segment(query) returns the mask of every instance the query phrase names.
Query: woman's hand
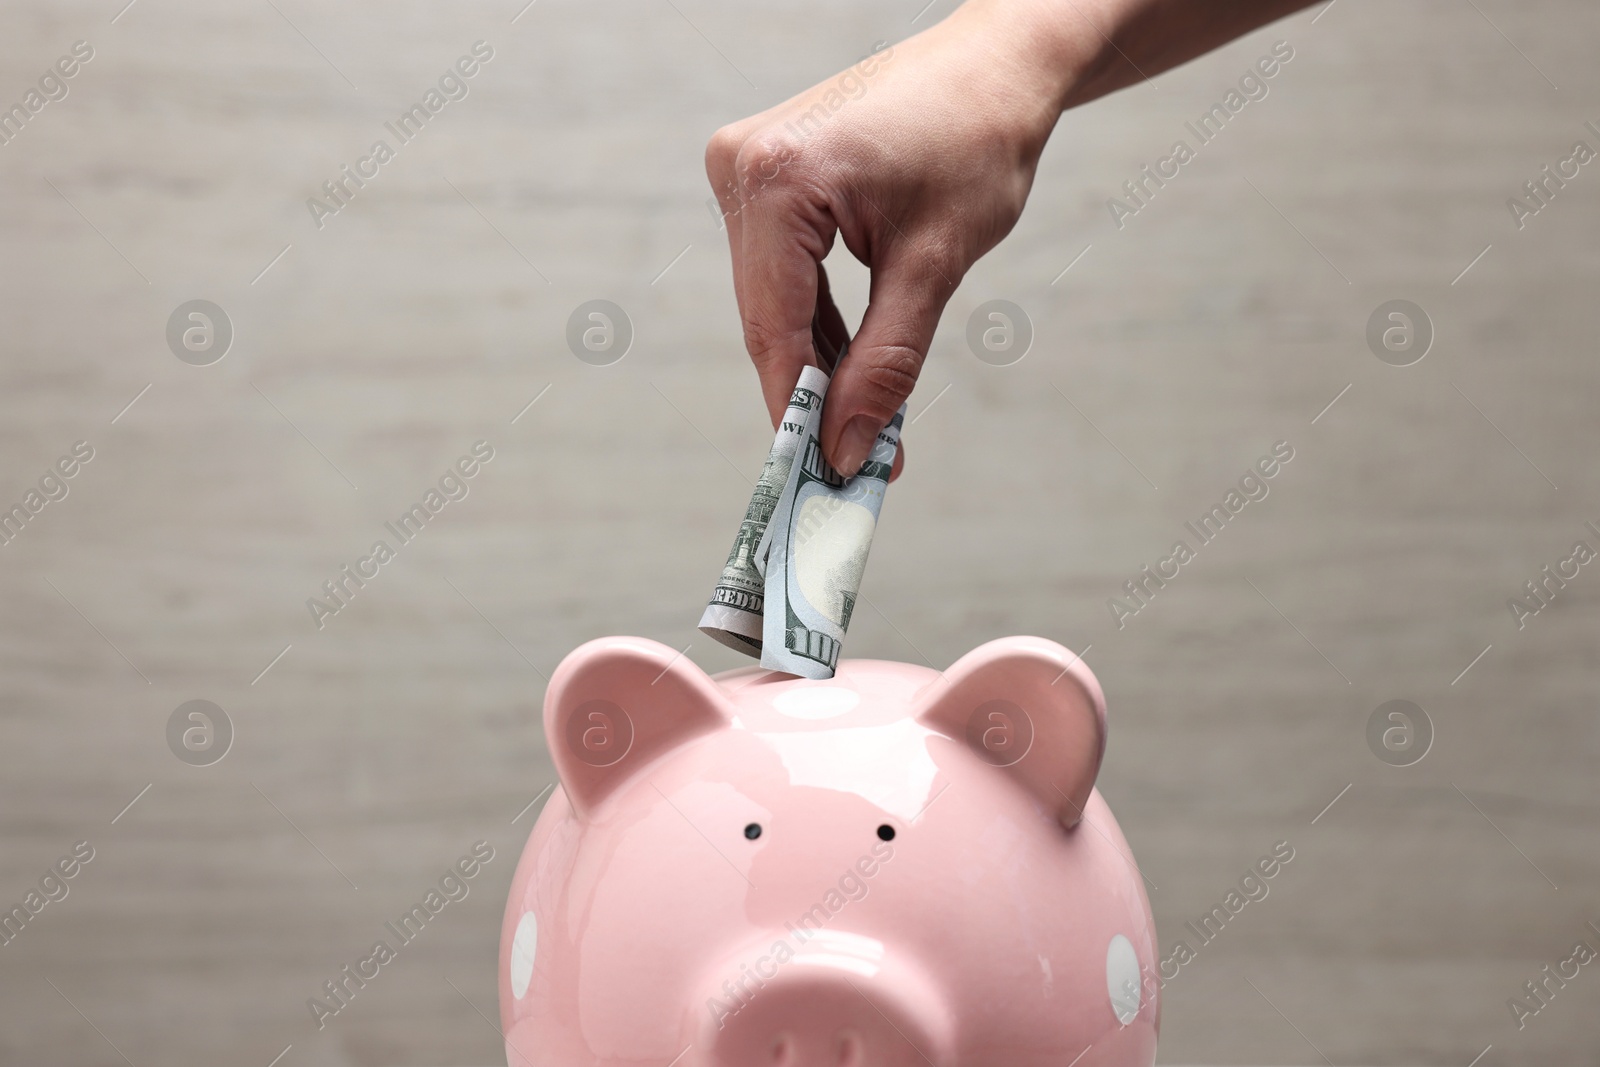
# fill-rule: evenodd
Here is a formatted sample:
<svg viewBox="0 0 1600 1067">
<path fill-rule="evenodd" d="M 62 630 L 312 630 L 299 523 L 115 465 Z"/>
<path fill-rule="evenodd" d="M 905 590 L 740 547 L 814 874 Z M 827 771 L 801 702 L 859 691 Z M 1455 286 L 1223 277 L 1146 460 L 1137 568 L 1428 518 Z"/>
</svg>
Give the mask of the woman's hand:
<svg viewBox="0 0 1600 1067">
<path fill-rule="evenodd" d="M 804 364 L 827 360 L 849 338 L 821 265 L 837 237 L 871 272 L 869 304 L 846 359 L 833 376 L 823 412 L 822 446 L 836 470 L 851 475 L 916 382 L 942 310 L 969 267 L 1008 233 L 1021 214 L 1041 151 L 1061 111 L 1168 68 L 1269 20 L 1307 4 L 1308 0 L 969 0 L 945 21 L 760 114 L 717 130 L 706 150 L 706 166 L 726 221 L 744 337 L 775 426 Z"/>
<path fill-rule="evenodd" d="M 837 237 L 871 270 L 870 302 L 849 354 L 831 382 L 821 425 L 824 453 L 841 473 L 858 470 L 878 432 L 912 392 L 942 310 L 967 269 L 1010 231 L 1022 211 L 1040 153 L 1059 113 L 1064 70 L 1041 39 L 1025 50 L 1016 48 L 1017 26 L 970 5 L 943 23 L 892 48 L 878 50 L 848 70 L 767 111 L 717 131 L 706 151 L 707 170 L 726 220 L 744 336 L 775 425 L 803 366 L 842 346 L 850 335 L 830 295 L 822 262 Z"/>
</svg>

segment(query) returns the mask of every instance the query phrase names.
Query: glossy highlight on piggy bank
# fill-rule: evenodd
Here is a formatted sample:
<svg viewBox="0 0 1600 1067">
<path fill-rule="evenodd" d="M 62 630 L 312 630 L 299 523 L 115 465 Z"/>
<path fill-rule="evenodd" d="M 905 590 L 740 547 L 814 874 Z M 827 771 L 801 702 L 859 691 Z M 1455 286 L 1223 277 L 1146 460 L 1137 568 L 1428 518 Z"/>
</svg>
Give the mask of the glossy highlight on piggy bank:
<svg viewBox="0 0 1600 1067">
<path fill-rule="evenodd" d="M 844 660 L 831 680 L 814 681 L 752 667 L 709 676 L 672 648 L 641 638 L 606 638 L 582 645 L 560 665 L 547 690 L 543 725 L 560 781 L 531 834 L 512 884 L 500 943 L 500 1009 L 510 1067 L 1076 1067 L 1149 1067 L 1155 1056 L 1159 1016 L 1155 929 L 1136 865 L 1112 814 L 1094 787 L 1106 739 L 1104 699 L 1096 678 L 1074 653 L 1044 639 L 1018 636 L 984 644 L 944 671 L 886 661 Z"/>
</svg>

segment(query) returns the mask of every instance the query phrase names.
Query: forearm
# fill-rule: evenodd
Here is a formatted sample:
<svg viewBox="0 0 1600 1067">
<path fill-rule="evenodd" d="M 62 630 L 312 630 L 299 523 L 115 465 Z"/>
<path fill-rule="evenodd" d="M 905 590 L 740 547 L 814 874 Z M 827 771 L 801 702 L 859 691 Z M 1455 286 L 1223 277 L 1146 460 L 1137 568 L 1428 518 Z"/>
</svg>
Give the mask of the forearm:
<svg viewBox="0 0 1600 1067">
<path fill-rule="evenodd" d="M 1056 113 L 1156 75 L 1300 8 L 1308 7 L 1313 0 L 969 0 L 949 20 L 967 30 L 988 35 L 1021 53 L 1017 58 L 1038 78 L 1037 89 L 1049 94 Z"/>
</svg>

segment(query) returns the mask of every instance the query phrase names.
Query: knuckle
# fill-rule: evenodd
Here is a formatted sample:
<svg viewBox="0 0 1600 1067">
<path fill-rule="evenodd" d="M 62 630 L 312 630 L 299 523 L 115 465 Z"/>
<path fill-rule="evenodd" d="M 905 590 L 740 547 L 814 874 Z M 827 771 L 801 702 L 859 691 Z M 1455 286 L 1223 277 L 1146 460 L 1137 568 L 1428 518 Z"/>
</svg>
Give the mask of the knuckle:
<svg viewBox="0 0 1600 1067">
<path fill-rule="evenodd" d="M 773 184 L 786 182 L 793 177 L 793 165 L 798 157 L 798 148 L 786 134 L 769 130 L 760 134 L 745 138 L 740 145 L 733 163 L 734 174 L 744 189 L 754 191 Z"/>
<path fill-rule="evenodd" d="M 729 175 L 739 152 L 744 139 L 737 124 L 730 124 L 717 129 L 708 141 L 705 152 L 705 164 L 707 172 L 714 180 Z"/>
<path fill-rule="evenodd" d="M 950 227 L 936 227 L 907 250 L 906 266 L 916 288 L 922 291 L 930 301 L 941 307 L 953 294 L 964 276 L 972 258 L 966 254 L 961 237 Z"/>
<path fill-rule="evenodd" d="M 858 369 L 861 402 L 869 413 L 886 421 L 893 415 L 915 387 L 923 361 L 922 354 L 909 345 L 891 344 L 877 347 Z"/>
<path fill-rule="evenodd" d="M 744 322 L 744 336 L 746 348 L 759 374 L 765 375 L 768 370 L 784 362 L 787 351 L 797 343 L 797 339 L 810 344 L 810 328 L 789 330 L 773 329 L 761 318 L 750 318 Z"/>
</svg>

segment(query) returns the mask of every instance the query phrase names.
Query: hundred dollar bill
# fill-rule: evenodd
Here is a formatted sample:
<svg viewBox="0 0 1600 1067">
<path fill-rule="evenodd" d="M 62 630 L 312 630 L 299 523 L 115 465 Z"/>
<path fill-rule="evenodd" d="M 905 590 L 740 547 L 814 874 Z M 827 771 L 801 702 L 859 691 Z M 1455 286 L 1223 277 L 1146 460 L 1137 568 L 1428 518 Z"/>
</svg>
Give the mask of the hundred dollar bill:
<svg viewBox="0 0 1600 1067">
<path fill-rule="evenodd" d="M 821 405 L 807 413 L 801 442 L 788 473 L 788 479 L 767 524 L 763 638 L 760 663 L 763 667 L 815 679 L 833 678 L 853 609 L 896 453 L 905 412 L 904 405 L 880 432 L 862 468 L 846 480 L 825 460 L 820 443 Z"/>
<path fill-rule="evenodd" d="M 803 370 L 778 429 L 770 451 L 718 583 L 699 624 L 700 630 L 724 645 L 752 656 L 759 656 L 762 650 L 767 534 L 770 519 L 785 488 L 810 415 L 820 412 L 829 378 L 814 366 Z"/>
</svg>

